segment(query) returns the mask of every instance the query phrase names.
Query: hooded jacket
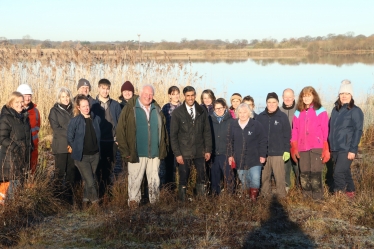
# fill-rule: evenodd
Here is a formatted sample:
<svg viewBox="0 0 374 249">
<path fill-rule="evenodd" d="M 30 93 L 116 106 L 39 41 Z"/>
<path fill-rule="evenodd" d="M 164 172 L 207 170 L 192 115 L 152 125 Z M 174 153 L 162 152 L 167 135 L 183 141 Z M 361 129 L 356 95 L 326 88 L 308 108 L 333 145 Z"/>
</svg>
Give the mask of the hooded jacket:
<svg viewBox="0 0 374 249">
<path fill-rule="evenodd" d="M 30 123 L 28 116 L 28 112 L 18 113 L 12 108 L 4 106 L 2 107 L 0 121 L 0 134 L 1 156 L 0 181 L 7 181 L 20 178 L 23 173 L 29 170 L 30 164 L 30 159 L 32 147 Z"/>
<path fill-rule="evenodd" d="M 122 157 L 124 161 L 132 163 L 139 163 L 139 158 L 137 150 L 136 115 L 136 101 L 138 100 L 139 96 L 134 95 L 127 103 L 125 107 L 122 110 L 118 123 L 116 131 L 117 137 L 118 146 Z M 166 130 L 166 120 L 164 116 L 160 107 L 154 99 L 152 102 L 155 108 L 154 109 L 157 113 L 158 120 L 159 142 L 159 159 L 164 159 L 167 154 L 168 138 Z"/>
<path fill-rule="evenodd" d="M 350 109 L 347 108 L 349 104 L 344 104 L 338 111 L 335 107 L 332 111 L 331 116 L 329 123 L 329 134 L 328 138 L 331 151 L 337 151 L 357 153 L 358 149 L 358 145 L 362 136 L 363 128 L 364 115 L 361 109 L 355 105 Z M 336 102 L 335 105 L 339 105 Z"/>
<path fill-rule="evenodd" d="M 52 150 L 53 154 L 68 153 L 67 148 L 68 144 L 67 139 L 67 131 L 68 125 L 70 121 L 73 117 L 73 110 L 72 106 L 66 110 L 63 108 L 57 103 L 55 103 L 55 105 L 51 108 L 48 119 L 49 119 L 50 125 L 53 131 L 53 133 Z"/>
<path fill-rule="evenodd" d="M 184 159 L 188 159 L 201 158 L 205 156 L 205 153 L 212 153 L 212 137 L 211 130 L 208 117 L 208 113 L 195 101 L 194 105 L 195 107 L 195 120 L 193 121 L 190 115 L 187 111 L 185 102 L 174 110 L 171 120 L 170 135 L 171 147 L 175 156 L 183 156 Z"/>
</svg>

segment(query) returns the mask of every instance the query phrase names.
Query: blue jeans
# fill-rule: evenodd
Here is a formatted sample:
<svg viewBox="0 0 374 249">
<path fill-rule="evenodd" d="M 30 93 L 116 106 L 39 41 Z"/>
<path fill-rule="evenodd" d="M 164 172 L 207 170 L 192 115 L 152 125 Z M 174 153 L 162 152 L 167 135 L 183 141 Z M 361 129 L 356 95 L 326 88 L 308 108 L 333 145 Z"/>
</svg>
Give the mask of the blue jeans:
<svg viewBox="0 0 374 249">
<path fill-rule="evenodd" d="M 244 190 L 250 188 L 254 188 L 259 189 L 260 187 L 261 176 L 262 166 L 254 166 L 247 170 L 237 170 L 238 176 L 241 182 L 241 188 Z"/>
</svg>

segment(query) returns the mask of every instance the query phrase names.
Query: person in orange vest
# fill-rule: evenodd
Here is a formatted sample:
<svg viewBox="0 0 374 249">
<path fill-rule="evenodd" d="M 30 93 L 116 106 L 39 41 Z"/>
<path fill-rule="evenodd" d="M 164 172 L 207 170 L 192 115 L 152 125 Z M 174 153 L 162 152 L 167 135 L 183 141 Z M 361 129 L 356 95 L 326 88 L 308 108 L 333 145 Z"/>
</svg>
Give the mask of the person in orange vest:
<svg viewBox="0 0 374 249">
<path fill-rule="evenodd" d="M 27 84 L 22 84 L 18 86 L 17 91 L 24 95 L 24 111 L 28 112 L 29 116 L 31 131 L 33 145 L 33 149 L 31 153 L 30 165 L 31 173 L 32 174 L 34 174 L 36 170 L 38 159 L 38 141 L 39 143 L 38 135 L 40 128 L 41 121 L 40 114 L 37 108 L 36 109 L 37 105 L 32 102 L 32 95 L 33 93 L 31 87 Z"/>
</svg>

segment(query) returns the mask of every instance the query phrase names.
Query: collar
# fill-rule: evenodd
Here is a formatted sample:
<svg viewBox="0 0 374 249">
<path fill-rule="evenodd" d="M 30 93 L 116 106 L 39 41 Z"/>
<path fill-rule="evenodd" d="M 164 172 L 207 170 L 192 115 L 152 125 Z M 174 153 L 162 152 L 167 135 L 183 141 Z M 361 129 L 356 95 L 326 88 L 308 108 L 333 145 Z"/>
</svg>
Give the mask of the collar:
<svg viewBox="0 0 374 249">
<path fill-rule="evenodd" d="M 290 110 L 294 108 L 295 106 L 295 99 L 290 107 L 287 107 L 284 103 L 283 101 L 282 108 L 286 110 Z"/>
</svg>

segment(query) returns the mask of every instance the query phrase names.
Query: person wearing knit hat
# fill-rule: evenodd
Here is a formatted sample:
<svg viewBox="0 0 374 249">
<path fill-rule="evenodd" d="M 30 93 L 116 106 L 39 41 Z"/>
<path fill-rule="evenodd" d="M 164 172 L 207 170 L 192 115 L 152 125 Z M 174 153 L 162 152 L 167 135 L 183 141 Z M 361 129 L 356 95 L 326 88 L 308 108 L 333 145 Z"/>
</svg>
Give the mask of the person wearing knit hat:
<svg viewBox="0 0 374 249">
<path fill-rule="evenodd" d="M 328 139 L 333 160 L 335 164 L 333 176 L 334 182 L 334 192 L 338 194 L 341 193 L 345 193 L 347 197 L 352 198 L 355 196 L 355 188 L 351 173 L 350 166 L 356 155 L 357 155 L 358 147 L 362 135 L 363 129 L 364 116 L 362 110 L 354 104 L 353 96 L 353 90 L 351 82 L 348 80 L 342 80 L 339 92 L 339 96 L 331 113 L 331 117 L 329 123 L 330 130 L 329 131 Z"/>
<path fill-rule="evenodd" d="M 276 193 L 279 198 L 286 198 L 285 171 L 284 163 L 290 159 L 290 149 L 291 127 L 287 115 L 280 110 L 278 96 L 275 92 L 269 92 L 266 98 L 266 107 L 264 111 L 257 116 L 256 120 L 261 123 L 264 128 L 265 134 L 267 138 L 267 157 L 265 165 L 262 171 L 261 187 L 261 194 L 265 197 L 271 197 L 272 192 L 271 189 L 271 177 L 273 172 L 276 183 Z"/>
<path fill-rule="evenodd" d="M 129 81 L 127 81 L 123 83 L 121 87 L 121 96 L 119 96 L 119 100 L 121 100 L 120 104 L 122 109 L 125 105 L 126 105 L 128 100 L 132 98 L 134 95 L 134 88 L 133 84 Z"/>
<path fill-rule="evenodd" d="M 78 81 L 77 88 L 78 94 L 76 95 L 83 95 L 87 96 L 89 100 L 90 108 L 91 109 L 95 102 L 95 100 L 90 96 L 91 86 L 90 82 L 86 79 L 82 78 Z M 74 99 L 74 103 L 75 103 L 77 96 L 75 96 Z"/>
<path fill-rule="evenodd" d="M 231 105 L 229 109 L 231 115 L 235 120 L 237 117 L 236 112 L 236 108 L 239 106 L 242 101 L 242 97 L 241 94 L 237 93 L 236 93 L 232 94 L 232 95 L 230 99 Z"/>
</svg>

